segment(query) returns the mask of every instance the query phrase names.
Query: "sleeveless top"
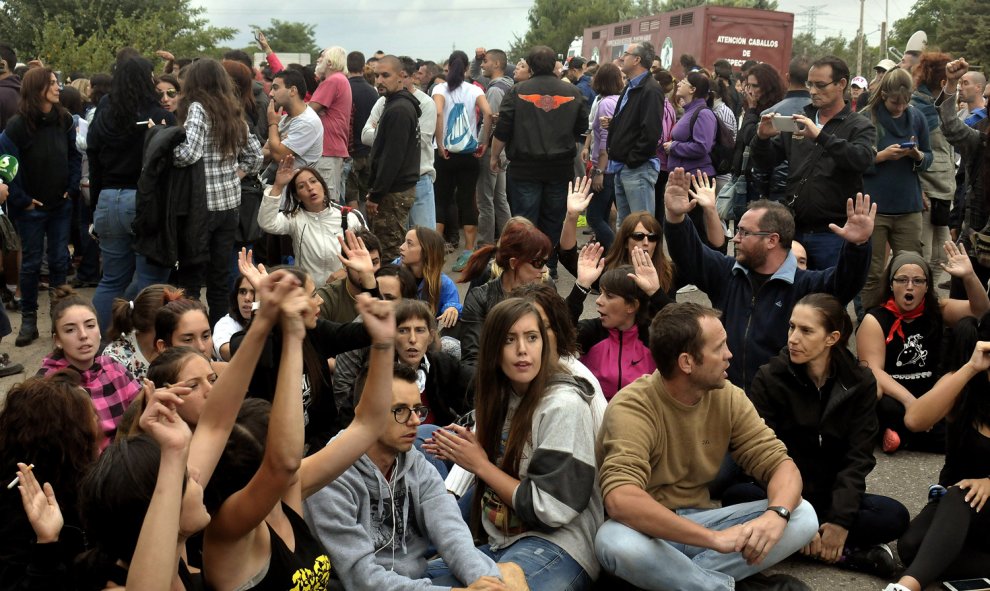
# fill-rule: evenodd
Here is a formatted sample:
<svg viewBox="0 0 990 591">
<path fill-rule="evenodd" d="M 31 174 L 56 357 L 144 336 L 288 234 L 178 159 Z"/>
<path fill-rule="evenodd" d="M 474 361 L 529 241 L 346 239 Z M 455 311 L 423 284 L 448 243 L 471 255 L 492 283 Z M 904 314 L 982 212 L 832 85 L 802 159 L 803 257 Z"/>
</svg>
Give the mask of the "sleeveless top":
<svg viewBox="0 0 990 591">
<path fill-rule="evenodd" d="M 917 398 L 929 390 L 938 381 L 941 356 L 941 322 L 937 322 L 930 314 L 926 313 L 910 322 L 902 322 L 901 326 L 904 333 L 903 340 L 897 333 L 886 347 L 884 370 L 895 380 Z M 880 306 L 869 311 L 878 321 L 885 339 L 896 318 L 893 313 Z"/>
<path fill-rule="evenodd" d="M 297 591 L 323 591 L 331 589 L 330 576 L 331 567 L 328 555 L 322 544 L 310 532 L 304 520 L 283 502 L 282 508 L 291 525 L 295 542 L 295 552 L 291 551 L 271 526 L 267 524 L 271 540 L 271 555 L 267 567 L 238 589 L 240 591 Z"/>
<path fill-rule="evenodd" d="M 939 476 L 939 482 L 942 486 L 949 487 L 964 479 L 973 478 L 983 478 L 990 474 L 990 437 L 983 434 L 974 426 L 970 418 L 961 417 L 957 420 L 948 423 L 949 434 L 945 462 Z M 971 392 L 967 395 L 985 395 L 985 392 Z"/>
</svg>

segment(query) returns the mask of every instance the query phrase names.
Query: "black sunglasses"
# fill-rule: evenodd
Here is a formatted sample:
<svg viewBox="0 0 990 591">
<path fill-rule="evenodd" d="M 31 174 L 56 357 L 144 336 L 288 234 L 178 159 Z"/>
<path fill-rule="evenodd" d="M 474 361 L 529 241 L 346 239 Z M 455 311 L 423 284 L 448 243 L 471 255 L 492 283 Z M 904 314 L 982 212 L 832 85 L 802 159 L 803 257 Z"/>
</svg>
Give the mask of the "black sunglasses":
<svg viewBox="0 0 990 591">
<path fill-rule="evenodd" d="M 654 233 L 636 232 L 629 235 L 631 239 L 638 242 L 644 240 L 642 239 L 647 239 L 649 242 L 654 243 L 658 241 L 658 234 Z"/>
</svg>

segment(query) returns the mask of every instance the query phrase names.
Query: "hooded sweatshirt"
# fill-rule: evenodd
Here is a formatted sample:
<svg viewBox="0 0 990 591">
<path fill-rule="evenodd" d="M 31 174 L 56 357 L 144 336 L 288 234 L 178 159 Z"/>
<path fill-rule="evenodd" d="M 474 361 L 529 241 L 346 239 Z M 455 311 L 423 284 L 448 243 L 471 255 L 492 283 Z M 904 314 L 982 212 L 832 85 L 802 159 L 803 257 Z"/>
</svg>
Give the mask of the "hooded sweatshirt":
<svg viewBox="0 0 990 591">
<path fill-rule="evenodd" d="M 379 204 L 386 194 L 403 191 L 414 187 L 419 179 L 420 160 L 419 145 L 419 119 L 421 111 L 417 98 L 404 89 L 386 97 L 385 106 L 370 153 L 371 163 L 369 198 Z"/>
<path fill-rule="evenodd" d="M 13 75 L 0 81 L 0 132 L 5 129 L 8 121 L 17 113 L 20 93 L 21 82 L 19 76 Z"/>
<path fill-rule="evenodd" d="M 501 502 L 489 487 L 479 491 L 483 498 L 482 524 L 488 536 L 492 550 L 500 550 L 527 536 L 541 537 L 557 545 L 579 564 L 593 580 L 597 579 L 601 567 L 594 551 L 594 538 L 604 519 L 602 495 L 598 485 L 594 446 L 596 434 L 592 408 L 594 389 L 585 379 L 562 372 L 554 377 L 533 415 L 530 435 L 519 460 L 519 484 L 513 493 L 512 508 Z M 516 410 L 522 398 L 512 393 L 503 429 L 502 440 L 504 445 Z"/>
<path fill-rule="evenodd" d="M 454 497 L 448 493 L 438 472 L 418 450 L 412 450 L 398 455 L 390 482 L 366 454 L 332 483 L 309 498 L 305 504 L 305 516 L 311 530 L 329 549 L 333 567 L 346 589 L 375 591 L 402 590 L 442 591 L 451 588 L 433 585 L 425 575 L 427 568 L 426 550 L 433 544 L 456 578 L 467 586 L 482 576 L 500 577 L 499 570 L 493 561 L 474 547 L 470 530 L 462 518 Z"/>
</svg>

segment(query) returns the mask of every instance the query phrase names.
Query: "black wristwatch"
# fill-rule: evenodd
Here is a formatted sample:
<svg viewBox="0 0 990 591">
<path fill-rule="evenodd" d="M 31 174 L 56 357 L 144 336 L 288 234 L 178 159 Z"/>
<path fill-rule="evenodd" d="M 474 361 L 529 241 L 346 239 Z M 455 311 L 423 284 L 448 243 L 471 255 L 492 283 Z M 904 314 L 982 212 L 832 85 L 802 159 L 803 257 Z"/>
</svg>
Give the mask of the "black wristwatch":
<svg viewBox="0 0 990 591">
<path fill-rule="evenodd" d="M 765 511 L 770 511 L 775 513 L 785 520 L 785 522 L 789 522 L 790 517 L 791 513 L 788 509 L 782 506 L 769 506 Z"/>
<path fill-rule="evenodd" d="M 591 176 L 592 178 L 597 177 L 597 176 L 602 174 L 602 170 L 597 168 L 593 168 L 591 171 Z"/>
</svg>

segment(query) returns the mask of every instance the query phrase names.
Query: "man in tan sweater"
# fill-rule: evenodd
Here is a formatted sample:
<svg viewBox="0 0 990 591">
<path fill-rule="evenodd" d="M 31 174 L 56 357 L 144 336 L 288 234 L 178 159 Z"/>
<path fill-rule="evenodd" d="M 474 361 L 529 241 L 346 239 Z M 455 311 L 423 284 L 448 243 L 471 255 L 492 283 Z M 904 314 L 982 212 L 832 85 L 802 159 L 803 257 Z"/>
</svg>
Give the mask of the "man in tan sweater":
<svg viewBox="0 0 990 591">
<path fill-rule="evenodd" d="M 596 535 L 596 552 L 605 570 L 643 589 L 690 591 L 733 590 L 737 581 L 770 567 L 806 545 L 819 527 L 812 505 L 801 499 L 802 477 L 783 445 L 759 416 L 744 392 L 725 379 L 731 355 L 726 343 L 726 334 L 716 310 L 693 303 L 674 303 L 663 308 L 651 325 L 650 350 L 659 370 L 632 383 L 615 396 L 607 409 L 596 447 L 602 493 L 609 518 Z M 707 489 L 727 452 L 746 472 L 767 485 L 769 500 L 713 509 Z"/>
</svg>

